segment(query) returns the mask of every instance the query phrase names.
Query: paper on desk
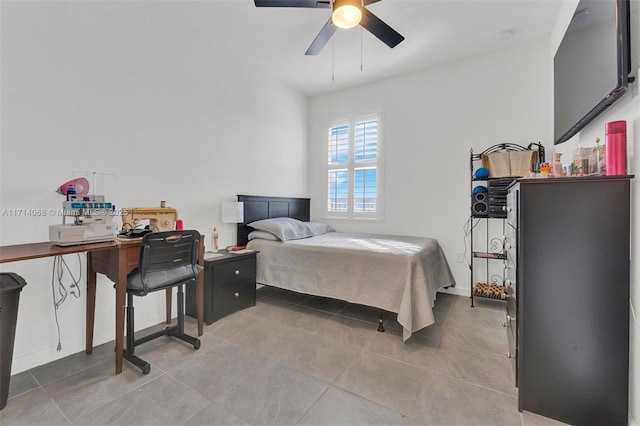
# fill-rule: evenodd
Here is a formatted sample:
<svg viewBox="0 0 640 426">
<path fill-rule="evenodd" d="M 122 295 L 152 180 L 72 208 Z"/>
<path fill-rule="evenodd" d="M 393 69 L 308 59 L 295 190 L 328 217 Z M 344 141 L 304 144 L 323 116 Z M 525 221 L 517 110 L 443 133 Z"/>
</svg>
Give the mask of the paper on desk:
<svg viewBox="0 0 640 426">
<path fill-rule="evenodd" d="M 249 253 L 254 252 L 254 250 L 250 249 L 241 249 L 243 250 L 228 251 L 228 253 L 238 254 Z"/>
</svg>

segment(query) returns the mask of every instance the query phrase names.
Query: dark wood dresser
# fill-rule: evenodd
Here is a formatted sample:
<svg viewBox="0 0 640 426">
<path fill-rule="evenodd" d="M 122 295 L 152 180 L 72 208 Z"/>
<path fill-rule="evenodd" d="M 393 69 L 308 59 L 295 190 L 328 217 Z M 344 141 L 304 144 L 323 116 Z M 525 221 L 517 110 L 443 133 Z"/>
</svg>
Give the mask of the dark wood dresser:
<svg viewBox="0 0 640 426">
<path fill-rule="evenodd" d="M 505 234 L 508 254 L 506 287 L 508 296 L 506 325 L 510 344 L 509 355 L 514 361 L 518 391 L 518 408 L 574 425 L 628 425 L 630 249 L 630 176 L 518 180 L 509 190 L 507 227 L 512 227 Z"/>
</svg>

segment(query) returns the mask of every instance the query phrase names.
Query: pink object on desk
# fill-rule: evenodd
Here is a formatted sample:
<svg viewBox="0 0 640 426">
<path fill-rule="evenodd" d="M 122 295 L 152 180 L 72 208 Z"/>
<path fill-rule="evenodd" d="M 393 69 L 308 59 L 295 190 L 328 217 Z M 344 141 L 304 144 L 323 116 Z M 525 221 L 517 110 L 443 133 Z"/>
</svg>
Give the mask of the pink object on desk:
<svg viewBox="0 0 640 426">
<path fill-rule="evenodd" d="M 177 230 L 183 230 L 184 228 L 183 220 L 179 219 L 177 221 L 176 219 L 175 228 Z"/>
<path fill-rule="evenodd" d="M 627 175 L 627 170 L 626 121 L 622 120 L 605 123 L 605 144 L 606 166 L 606 175 L 610 176 L 615 175 Z"/>
<path fill-rule="evenodd" d="M 57 190 L 58 193 L 66 196 L 70 188 L 73 188 L 74 193 L 78 195 L 85 195 L 89 193 L 89 183 L 86 178 L 80 177 L 82 178 L 77 178 L 64 183 Z"/>
</svg>

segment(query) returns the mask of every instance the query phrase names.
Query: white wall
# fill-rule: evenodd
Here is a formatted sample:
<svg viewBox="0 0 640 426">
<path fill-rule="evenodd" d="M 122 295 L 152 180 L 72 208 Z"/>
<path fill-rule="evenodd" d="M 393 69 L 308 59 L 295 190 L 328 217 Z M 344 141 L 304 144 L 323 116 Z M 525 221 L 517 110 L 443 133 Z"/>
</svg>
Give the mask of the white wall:
<svg viewBox="0 0 640 426">
<path fill-rule="evenodd" d="M 385 194 L 384 205 L 385 212 L 383 221 L 329 221 L 337 230 L 345 231 L 424 236 L 437 238 L 444 250 L 456 279 L 458 294 L 469 295 L 470 279 L 467 263 L 455 263 L 455 252 L 465 250 L 463 226 L 469 217 L 470 209 L 469 155 L 472 148 L 477 153 L 497 143 L 516 143 L 522 145 L 540 141 L 550 147 L 552 133 L 548 118 L 550 74 L 547 41 L 534 44 L 469 59 L 393 78 L 328 95 L 313 97 L 310 104 L 310 159 L 309 189 L 312 202 L 312 217 L 322 218 L 322 191 L 326 181 L 323 174 L 325 136 L 328 122 L 354 114 L 363 114 L 380 110 L 386 110 L 384 149 Z"/>
<path fill-rule="evenodd" d="M 227 50 L 226 41 L 207 38 L 207 26 L 215 24 L 215 2 L 1 2 L 1 22 L 1 209 L 59 209 L 64 198 L 53 191 L 62 183 L 77 175 L 73 171 L 94 171 L 116 176 L 98 176 L 96 191 L 120 207 L 159 206 L 161 199 L 177 209 L 187 228 L 196 229 L 208 236 L 214 224 L 219 226 L 221 246 L 236 243 L 233 225 L 220 225 L 220 202 L 233 200 L 238 193 L 307 196 L 308 98 L 247 63 L 241 56 Z M 0 270 L 19 273 L 28 283 L 21 295 L 12 372 L 16 373 L 84 349 L 84 299 L 69 298 L 59 310 L 63 349 L 56 353 L 57 336 L 52 305 L 51 272 L 53 258 L 2 264 Z M 49 224 L 61 223 L 61 217 L 11 216 L 8 212 L 0 217 L 0 241 L 2 245 L 47 241 Z M 95 344 L 114 339 L 114 291 L 109 280 L 99 275 Z M 162 294 L 137 300 L 137 329 L 162 321 L 163 315 Z M 76 258 L 67 257 L 75 270 Z"/>
<path fill-rule="evenodd" d="M 640 2 L 631 0 L 632 74 L 636 76 L 636 82 L 631 85 L 627 94 L 567 142 L 554 147 L 556 152 L 563 152 L 563 163 L 568 163 L 578 145 L 583 147 L 594 146 L 597 137 L 604 143 L 605 123 L 618 120 L 627 120 L 627 143 L 628 173 L 637 175 L 640 170 L 640 156 L 635 154 L 640 151 L 640 99 L 638 78 L 640 74 Z M 630 425 L 640 425 L 640 251 L 640 187 L 636 179 L 631 181 L 632 196 L 631 219 L 631 255 L 630 312 Z M 577 5 L 577 0 L 565 1 L 551 38 L 549 56 L 552 60 Z M 613 291 L 617 283 L 607 283 Z M 551 102 L 551 112 L 553 112 L 553 103 Z"/>
</svg>

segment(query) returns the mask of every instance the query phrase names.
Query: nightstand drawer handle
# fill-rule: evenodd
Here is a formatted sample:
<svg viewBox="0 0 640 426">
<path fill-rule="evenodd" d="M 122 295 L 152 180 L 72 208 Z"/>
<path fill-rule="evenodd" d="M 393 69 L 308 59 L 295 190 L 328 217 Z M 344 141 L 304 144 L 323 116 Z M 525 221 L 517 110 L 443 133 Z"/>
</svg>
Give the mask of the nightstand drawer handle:
<svg viewBox="0 0 640 426">
<path fill-rule="evenodd" d="M 239 275 L 240 273 L 240 271 L 239 270 L 235 270 L 235 275 Z"/>
<path fill-rule="evenodd" d="M 237 293 L 234 293 L 234 295 L 236 298 L 239 297 L 240 293 L 239 292 L 235 292 Z"/>
</svg>

